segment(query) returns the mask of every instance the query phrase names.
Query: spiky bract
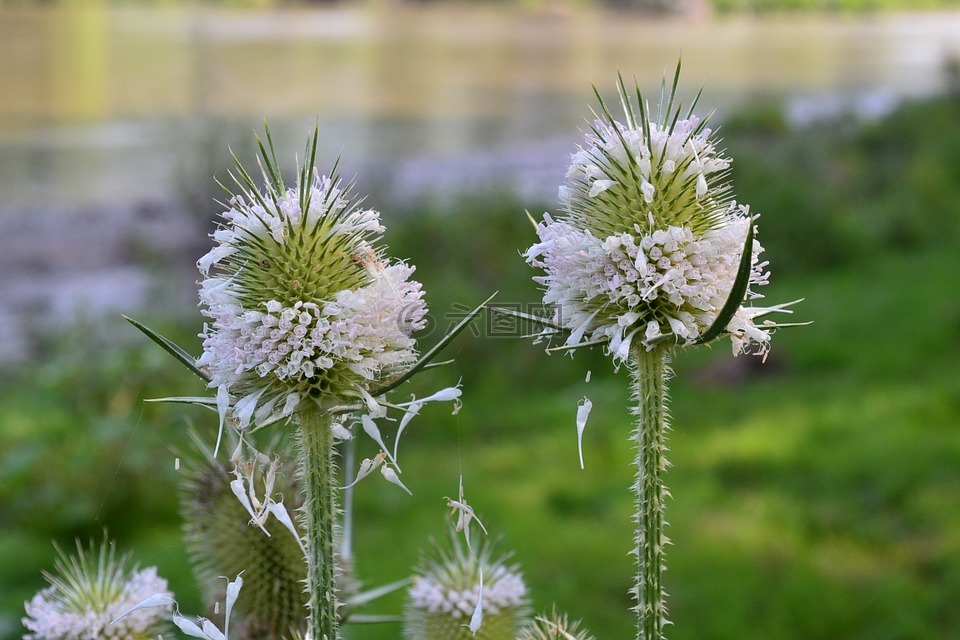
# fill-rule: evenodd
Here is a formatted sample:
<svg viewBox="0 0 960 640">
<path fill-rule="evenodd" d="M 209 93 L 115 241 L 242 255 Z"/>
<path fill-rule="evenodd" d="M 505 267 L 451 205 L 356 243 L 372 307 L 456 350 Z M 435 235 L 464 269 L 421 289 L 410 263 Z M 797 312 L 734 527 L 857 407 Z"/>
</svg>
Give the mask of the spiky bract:
<svg viewBox="0 0 960 640">
<path fill-rule="evenodd" d="M 210 322 L 202 334 L 205 349 L 197 364 L 211 374 L 210 386 L 237 397 L 230 410 L 241 427 L 291 415 L 307 396 L 332 404 L 362 393 L 357 390 L 398 372 L 416 360 L 415 342 L 410 334 L 424 327 L 426 310 L 420 284 L 409 279 L 415 269 L 403 263 L 389 263 L 378 246 L 383 229 L 376 211 L 363 208 L 336 176 L 321 176 L 313 167 L 317 141 L 315 134 L 295 188 L 285 188 L 271 147 L 261 146 L 265 188 L 261 191 L 238 164 L 240 192 L 230 198 L 222 226 L 212 235 L 217 245 L 197 263 L 204 277 L 199 294 Z"/>
<path fill-rule="evenodd" d="M 518 567 L 506 564 L 508 555 L 495 556 L 493 546 L 485 544 L 475 552 L 468 549 L 455 538 L 452 552 L 437 549 L 436 557 L 423 560 L 415 575 L 413 584 L 409 589 L 404 615 L 404 639 L 413 640 L 514 640 L 529 615 L 527 589 Z M 483 583 L 482 624 L 474 635 L 468 627 L 480 597 L 481 573 Z"/>
<path fill-rule="evenodd" d="M 166 628 L 166 612 L 160 608 L 143 609 L 130 613 L 115 623 L 112 622 L 146 599 L 157 594 L 172 596 L 167 589 L 167 580 L 158 577 L 156 567 L 127 570 L 128 556 L 117 557 L 113 546 L 105 543 L 97 550 L 92 543 L 87 550 L 77 541 L 77 555 L 69 555 L 58 548 L 54 572 L 44 574 L 50 586 L 37 593 L 30 602 L 25 603 L 26 616 L 21 620 L 29 633 L 24 635 L 24 640 L 152 640 Z"/>
</svg>

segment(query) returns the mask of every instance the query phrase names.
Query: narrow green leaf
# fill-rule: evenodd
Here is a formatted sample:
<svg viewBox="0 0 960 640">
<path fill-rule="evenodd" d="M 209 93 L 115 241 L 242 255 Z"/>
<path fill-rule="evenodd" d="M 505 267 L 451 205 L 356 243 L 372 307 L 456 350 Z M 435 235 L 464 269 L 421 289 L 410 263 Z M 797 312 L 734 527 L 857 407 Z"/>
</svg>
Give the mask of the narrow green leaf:
<svg viewBox="0 0 960 640">
<path fill-rule="evenodd" d="M 530 214 L 529 210 L 525 210 L 525 213 L 528 219 L 534 228 L 535 232 L 538 228 L 538 224 L 531 213 Z"/>
<path fill-rule="evenodd" d="M 207 407 L 216 410 L 216 398 L 200 396 L 184 396 L 182 397 L 173 397 L 153 398 L 145 399 L 144 402 L 159 403 L 189 404 Z"/>
<path fill-rule="evenodd" d="M 674 333 L 670 332 L 645 341 L 644 344 L 648 346 L 653 346 L 661 344 L 666 342 L 672 339 L 676 343 L 676 337 Z"/>
<path fill-rule="evenodd" d="M 550 330 L 549 333 L 546 329 L 542 331 L 537 333 L 527 334 L 520 335 L 519 338 L 523 340 L 531 339 L 535 341 L 544 338 L 551 338 L 562 334 L 562 332 L 555 330 Z"/>
<path fill-rule="evenodd" d="M 424 365 L 424 369 L 430 369 L 444 366 L 455 363 L 455 359 L 448 359 L 448 360 L 437 362 L 432 362 Z"/>
<path fill-rule="evenodd" d="M 366 405 L 362 404 L 357 404 L 353 405 L 336 405 L 326 410 L 332 415 L 343 415 L 363 410 Z"/>
<path fill-rule="evenodd" d="M 597 346 L 605 344 L 610 341 L 606 338 L 596 340 L 587 342 L 583 342 L 572 345 L 563 345 L 556 347 L 547 348 L 546 351 L 550 353 L 568 351 L 581 348 Z"/>
<path fill-rule="evenodd" d="M 737 276 L 726 301 L 712 325 L 702 334 L 695 344 L 705 344 L 715 339 L 721 335 L 742 304 L 747 290 L 752 269 L 752 249 L 754 233 L 754 222 L 750 220 L 744 248 L 739 265 Z"/>
<path fill-rule="evenodd" d="M 354 594 L 346 598 L 342 603 L 347 606 L 360 606 L 368 603 L 374 600 L 408 586 L 413 581 L 409 578 L 397 581 Z"/>
<path fill-rule="evenodd" d="M 769 307 L 762 313 L 752 316 L 756 318 L 762 317 L 771 313 L 792 313 L 793 311 L 789 307 L 799 303 L 805 300 L 805 298 L 801 298 L 789 302 L 783 303 Z"/>
<path fill-rule="evenodd" d="M 403 622 L 403 618 L 399 616 L 362 614 L 353 614 L 345 618 L 344 622 L 350 624 L 370 624 L 393 623 Z"/>
<path fill-rule="evenodd" d="M 210 376 L 197 367 L 195 363 L 195 359 L 183 349 L 171 341 L 152 330 L 141 323 L 125 315 L 121 316 L 149 338 L 173 356 L 192 372 L 206 382 L 210 382 Z"/>
<path fill-rule="evenodd" d="M 775 329 L 783 328 L 798 327 L 805 326 L 809 326 L 813 324 L 813 321 L 808 321 L 804 322 L 780 323 L 773 323 L 765 324 L 761 325 L 761 328 L 777 328 Z"/>
<path fill-rule="evenodd" d="M 492 306 L 488 306 L 487 311 L 495 313 L 499 313 L 503 315 L 507 315 L 532 322 L 539 325 L 544 326 L 563 332 L 569 333 L 571 331 L 545 318 L 516 310 Z"/>
<path fill-rule="evenodd" d="M 497 294 L 496 292 L 475 308 L 464 318 L 432 348 L 419 359 L 411 368 L 395 379 L 379 387 L 369 390 L 370 394 L 375 397 L 386 393 L 404 383 L 421 370 L 428 364 L 478 315 Z"/>
</svg>

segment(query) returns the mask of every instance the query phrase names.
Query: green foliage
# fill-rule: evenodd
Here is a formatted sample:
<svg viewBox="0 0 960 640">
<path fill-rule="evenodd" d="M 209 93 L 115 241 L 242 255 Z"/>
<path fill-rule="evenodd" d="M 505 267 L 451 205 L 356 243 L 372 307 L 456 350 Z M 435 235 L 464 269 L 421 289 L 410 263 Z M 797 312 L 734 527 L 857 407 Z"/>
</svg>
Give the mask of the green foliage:
<svg viewBox="0 0 960 640">
<path fill-rule="evenodd" d="M 721 640 L 748 635 L 766 640 L 951 638 L 960 630 L 960 510 L 960 299 L 955 294 L 960 223 L 960 109 L 955 99 L 907 104 L 888 118 L 862 127 L 846 121 L 791 132 L 771 113 L 727 122 L 722 130 L 732 156 L 737 195 L 763 215 L 760 238 L 774 264 L 770 300 L 808 299 L 795 312 L 814 326 L 776 334 L 768 363 L 727 356 L 727 344 L 678 356 L 672 388 L 673 430 L 671 435 L 670 568 L 665 577 L 675 640 Z M 600 638 L 630 637 L 631 462 L 627 378 L 597 352 L 553 357 L 483 316 L 476 324 L 488 334 L 502 328 L 507 335 L 479 337 L 466 330 L 447 351 L 457 375 L 440 369 L 402 387 L 420 395 L 462 375 L 465 405 L 455 417 L 429 407 L 406 430 L 399 457 L 412 497 L 372 476 L 356 490 L 356 574 L 370 585 L 407 578 L 428 535 L 443 535 L 444 496 L 456 496 L 461 469 L 467 498 L 489 529 L 504 532 L 522 566 L 537 611 L 555 603 Z M 0 393 L 0 638 L 19 638 L 22 602 L 45 585 L 40 570 L 52 566 L 52 539 L 66 546 L 107 529 L 141 566 L 157 564 L 185 611 L 202 611 L 183 548 L 176 499 L 177 474 L 169 444 L 183 444 L 189 419 L 213 442 L 217 416 L 202 409 L 141 404 L 142 397 L 202 394 L 202 384 L 118 317 L 107 326 L 108 341 L 75 334 L 50 345 L 37 365 L 4 374 Z M 496 289 L 498 303 L 528 303 L 540 297 L 519 254 L 535 237 L 522 209 L 543 210 L 500 193 L 440 211 L 428 204 L 402 213 L 372 201 L 387 212 L 391 253 L 412 259 L 437 322 L 425 345 Z M 141 319 L 195 353 L 199 317 L 174 325 Z M 585 471 L 578 470 L 575 402 L 585 394 L 595 405 L 584 438 Z M 343 630 L 347 639 L 396 640 L 398 625 L 364 625 Z M 378 602 L 378 613 L 399 613 L 403 596 L 395 593 Z M 361 439 L 358 458 L 373 457 L 375 445 Z M 134 349 L 114 344 L 124 334 L 137 341 Z"/>
<path fill-rule="evenodd" d="M 0 637 L 20 637 L 19 619 L 23 602 L 45 585 L 39 571 L 50 568 L 53 556 L 52 541 L 66 548 L 76 539 L 100 537 L 105 529 L 120 547 L 137 552 L 133 560 L 142 566 L 157 565 L 185 608 L 195 606 L 196 596 L 180 543 L 172 544 L 179 536 L 175 489 L 176 473 L 168 445 L 184 435 L 184 416 L 200 416 L 194 409 L 175 414 L 141 402 L 142 398 L 192 388 L 178 366 L 153 344 L 130 349 L 128 338 L 143 339 L 118 316 L 99 325 L 83 325 L 46 344 L 35 365 L 5 371 L 0 382 L 0 531 Z M 160 329 L 183 344 L 192 344 L 188 333 L 161 322 Z"/>
<path fill-rule="evenodd" d="M 723 127 L 733 162 L 733 177 L 739 198 L 762 216 L 760 238 L 778 273 L 785 269 L 815 270 L 857 265 L 886 252 L 912 252 L 928 247 L 948 247 L 960 241 L 960 142 L 960 99 L 955 97 L 906 104 L 887 118 L 862 126 L 847 118 L 808 127 L 795 133 L 786 132 L 765 107 L 738 116 Z"/>
</svg>

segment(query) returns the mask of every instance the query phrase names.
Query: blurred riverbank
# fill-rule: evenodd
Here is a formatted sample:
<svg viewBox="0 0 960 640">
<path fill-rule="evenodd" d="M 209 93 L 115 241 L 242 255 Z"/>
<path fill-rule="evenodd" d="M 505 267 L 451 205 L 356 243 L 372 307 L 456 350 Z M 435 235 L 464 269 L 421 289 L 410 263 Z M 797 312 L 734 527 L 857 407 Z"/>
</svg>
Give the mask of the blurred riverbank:
<svg viewBox="0 0 960 640">
<path fill-rule="evenodd" d="M 0 236 L 0 361 L 23 360 L 54 327 L 132 309 L 191 309 L 194 284 L 193 260 L 202 253 L 221 192 L 213 181 L 230 167 L 229 148 L 248 161 L 254 150 L 253 133 L 267 116 L 288 170 L 310 127 L 320 126 L 324 167 L 341 155 L 344 172 L 387 218 L 432 200 L 497 191 L 514 192 L 520 202 L 550 206 L 593 99 L 588 88 L 593 81 L 610 96 L 615 69 L 639 78 L 649 94 L 682 51 L 686 100 L 705 82 L 705 108 L 717 107 L 719 123 L 745 110 L 783 112 L 788 127 L 806 127 L 851 113 L 867 121 L 888 115 L 903 100 L 945 90 L 944 61 L 960 54 L 960 13 L 809 16 L 650 17 L 570 8 L 559 10 L 452 6 L 292 8 L 266 11 L 199 8 L 143 8 L 96 6 L 0 7 Z"/>
</svg>

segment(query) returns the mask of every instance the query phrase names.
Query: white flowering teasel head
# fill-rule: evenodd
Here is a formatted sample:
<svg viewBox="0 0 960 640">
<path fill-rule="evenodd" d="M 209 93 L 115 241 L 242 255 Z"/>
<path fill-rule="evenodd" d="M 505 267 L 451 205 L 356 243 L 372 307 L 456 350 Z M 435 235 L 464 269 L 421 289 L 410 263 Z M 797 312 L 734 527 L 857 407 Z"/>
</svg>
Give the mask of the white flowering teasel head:
<svg viewBox="0 0 960 640">
<path fill-rule="evenodd" d="M 292 414 L 302 402 L 311 397 L 326 408 L 350 398 L 364 397 L 365 390 L 404 370 L 417 359 L 414 332 L 424 328 L 426 310 L 420 283 L 411 279 L 415 267 L 386 259 L 379 244 L 383 230 L 377 211 L 362 207 L 336 175 L 322 176 L 313 167 L 318 136 L 314 133 L 296 187 L 286 188 L 281 177 L 271 143 L 261 149 L 265 187 L 261 192 L 238 163 L 240 190 L 229 199 L 220 228 L 212 235 L 217 245 L 197 262 L 203 275 L 199 297 L 209 320 L 202 334 L 204 352 L 196 364 L 210 375 L 209 386 L 218 390 L 218 404 L 223 415 L 227 402 L 238 427 L 269 422 Z"/>
<path fill-rule="evenodd" d="M 742 300 L 762 297 L 754 289 L 767 283 L 766 263 L 759 260 L 763 249 L 754 239 L 755 219 L 747 206 L 735 203 L 729 178 L 730 159 L 723 154 L 705 120 L 674 106 L 677 76 L 670 91 L 664 89 L 655 120 L 638 92 L 634 103 L 620 78 L 619 87 L 625 121 L 616 121 L 600 97 L 601 111 L 585 136 L 585 143 L 573 154 L 564 185 L 560 189 L 561 212 L 555 220 L 548 213 L 537 227 L 539 241 L 525 252 L 528 263 L 546 273 L 535 279 L 545 287 L 544 301 L 556 310 L 545 334 L 567 333 L 566 348 L 589 344 L 605 344 L 618 363 L 627 359 L 631 346 L 641 344 L 648 350 L 662 343 L 685 345 L 707 342 L 724 333 L 732 338 L 734 353 L 768 350 L 772 323 L 757 324 L 754 319 L 783 307 L 743 307 Z"/>
<path fill-rule="evenodd" d="M 44 573 L 50 586 L 37 593 L 31 601 L 25 603 L 26 616 L 21 620 L 27 631 L 23 640 L 152 640 L 168 628 L 165 621 L 169 616 L 169 607 L 135 611 L 127 616 L 122 615 L 146 599 L 159 593 L 173 598 L 167 588 L 167 581 L 157 575 L 156 568 L 126 570 L 127 556 L 117 557 L 113 546 L 104 543 L 97 551 L 92 544 L 88 550 L 77 542 L 77 555 L 70 556 L 58 548 L 54 573 Z"/>
<path fill-rule="evenodd" d="M 452 553 L 437 549 L 437 556 L 422 562 L 408 591 L 404 614 L 404 639 L 413 640 L 514 640 L 529 617 L 528 590 L 518 567 L 507 563 L 508 555 L 494 555 L 495 549 L 486 542 L 474 552 L 462 545 L 456 535 L 451 535 L 454 547 Z"/>
</svg>

